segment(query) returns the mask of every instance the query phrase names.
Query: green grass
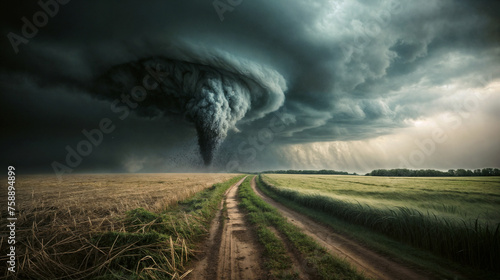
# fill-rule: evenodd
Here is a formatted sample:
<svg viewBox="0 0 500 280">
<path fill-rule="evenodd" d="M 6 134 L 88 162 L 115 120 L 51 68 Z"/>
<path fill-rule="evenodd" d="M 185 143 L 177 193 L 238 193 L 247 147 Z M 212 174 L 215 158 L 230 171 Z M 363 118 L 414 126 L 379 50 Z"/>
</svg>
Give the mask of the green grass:
<svg viewBox="0 0 500 280">
<path fill-rule="evenodd" d="M 450 261 L 437 256 L 431 253 L 396 241 L 382 234 L 368 230 L 365 227 L 350 223 L 325 213 L 306 207 L 280 196 L 266 188 L 258 181 L 257 187 L 268 196 L 289 208 L 301 213 L 309 216 L 315 220 L 329 226 L 335 231 L 350 237 L 360 243 L 390 258 L 395 259 L 411 267 L 418 267 L 435 276 L 436 279 L 500 279 L 500 274 L 480 270 L 462 266 Z"/>
<path fill-rule="evenodd" d="M 202 191 L 161 213 L 153 213 L 142 208 L 138 208 L 128 212 L 125 220 L 126 232 L 118 232 L 110 231 L 92 235 L 90 242 L 97 248 L 107 253 L 106 260 L 101 267 L 101 270 L 94 273 L 96 279 L 180 279 L 192 254 L 192 250 L 208 232 L 209 225 L 215 214 L 226 190 L 244 176 L 241 175 Z"/>
<path fill-rule="evenodd" d="M 497 207 L 500 203 L 500 177 L 435 177 L 431 178 L 423 177 L 384 177 L 362 176 L 298 175 L 265 174 L 264 177 L 267 182 L 281 188 L 288 188 L 305 193 L 319 194 L 336 198 L 346 202 L 367 204 L 374 208 L 401 207 L 406 207 L 418 210 L 425 213 L 435 214 L 453 220 L 478 220 L 485 225 L 496 226 L 500 221 L 500 212 Z"/>
<path fill-rule="evenodd" d="M 345 221 L 365 227 L 410 245 L 427 250 L 448 259 L 477 268 L 495 271 L 499 271 L 498 264 L 500 260 L 500 238 L 499 225 L 493 226 L 488 223 L 483 223 L 478 220 L 470 220 L 450 219 L 446 216 L 440 215 L 430 212 L 424 213 L 417 209 L 403 206 L 393 207 L 382 207 L 378 205 L 363 203 L 355 203 L 324 194 L 326 192 L 335 192 L 337 179 L 344 183 L 347 179 L 354 189 L 361 189 L 374 197 L 377 189 L 384 195 L 387 188 L 394 188 L 389 185 L 382 186 L 376 185 L 376 181 L 355 178 L 332 176 L 328 179 L 322 177 L 317 180 L 323 180 L 323 187 L 326 191 L 319 192 L 304 191 L 307 187 L 307 178 L 293 176 L 288 181 L 272 176 L 274 184 L 288 183 L 285 188 L 281 185 L 276 186 L 264 182 L 266 188 L 274 193 L 295 203 L 333 216 Z M 317 183 L 312 184 L 316 189 L 320 189 L 321 185 Z M 408 194 L 408 190 L 402 189 L 399 193 Z M 343 186 L 338 189 L 345 190 L 347 186 Z M 357 184 L 361 183 L 362 187 L 356 188 Z M 385 194 L 385 196 L 394 196 L 393 194 Z M 294 179 L 298 182 L 288 182 Z M 325 185 L 325 180 L 331 185 Z M 266 174 L 265 179 L 270 177 Z"/>
<path fill-rule="evenodd" d="M 322 247 L 292 224 L 288 223 L 284 217 L 273 207 L 266 203 L 252 191 L 250 183 L 251 179 L 247 178 L 240 187 L 238 191 L 239 198 L 241 199 L 241 205 L 248 213 L 251 223 L 256 226 L 260 242 L 264 244 L 267 268 L 271 271 L 273 275 L 279 279 L 297 279 L 298 274 L 290 271 L 291 267 L 291 262 L 286 253 L 285 244 L 269 228 L 273 228 L 278 231 L 280 235 L 284 236 L 294 249 L 313 271 L 309 271 L 317 278 L 322 279 L 363 279 L 365 278 L 355 271 L 347 262 L 333 257 Z"/>
</svg>

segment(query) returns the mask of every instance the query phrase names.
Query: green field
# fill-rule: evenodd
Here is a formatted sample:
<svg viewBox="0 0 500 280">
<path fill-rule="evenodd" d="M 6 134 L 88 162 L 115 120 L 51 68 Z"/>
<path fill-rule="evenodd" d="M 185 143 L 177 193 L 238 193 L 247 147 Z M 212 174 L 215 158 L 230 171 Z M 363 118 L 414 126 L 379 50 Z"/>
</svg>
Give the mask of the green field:
<svg viewBox="0 0 500 280">
<path fill-rule="evenodd" d="M 500 221 L 500 177 L 462 177 L 458 178 L 450 177 L 383 177 L 361 176 L 327 175 L 304 175 L 268 174 L 263 176 L 267 182 L 279 187 L 297 190 L 303 193 L 329 196 L 347 202 L 364 204 L 377 208 L 385 208 L 406 207 L 447 218 L 460 221 L 465 220 L 477 220 L 482 223 L 496 226 Z"/>
<path fill-rule="evenodd" d="M 260 180 L 267 190 L 290 202 L 328 215 L 352 224 L 361 226 L 372 232 L 382 234 L 399 242 L 425 250 L 450 261 L 475 268 L 498 272 L 500 259 L 500 177 L 455 178 L 375 177 L 368 176 L 267 174 L 261 175 Z"/>
</svg>

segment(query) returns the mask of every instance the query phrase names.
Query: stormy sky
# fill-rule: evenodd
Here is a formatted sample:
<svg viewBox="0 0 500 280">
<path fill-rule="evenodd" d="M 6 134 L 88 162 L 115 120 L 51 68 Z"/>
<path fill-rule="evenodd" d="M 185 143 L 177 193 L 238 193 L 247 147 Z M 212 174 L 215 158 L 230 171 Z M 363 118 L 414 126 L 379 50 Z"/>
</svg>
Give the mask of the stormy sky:
<svg viewBox="0 0 500 280">
<path fill-rule="evenodd" d="M 500 167 L 500 3 L 496 1 L 345 1 L 329 0 L 307 1 L 292 0 L 140 1 L 70 1 L 43 0 L 2 3 L 0 77 L 2 128 L 2 166 L 13 165 L 21 172 L 43 172 L 61 175 L 76 172 L 157 172 L 292 169 L 331 169 L 365 173 L 378 168 L 475 168 Z"/>
</svg>

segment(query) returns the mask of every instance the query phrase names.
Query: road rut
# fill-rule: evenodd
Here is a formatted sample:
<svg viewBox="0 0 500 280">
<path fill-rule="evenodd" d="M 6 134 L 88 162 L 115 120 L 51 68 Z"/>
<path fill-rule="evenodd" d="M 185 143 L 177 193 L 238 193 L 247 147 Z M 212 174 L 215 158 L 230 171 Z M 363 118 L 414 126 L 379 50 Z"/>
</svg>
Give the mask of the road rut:
<svg viewBox="0 0 500 280">
<path fill-rule="evenodd" d="M 187 279 L 197 280 L 206 279 L 267 279 L 266 273 L 262 268 L 260 258 L 262 254 L 257 240 L 250 228 L 244 216 L 238 207 L 237 194 L 237 190 L 244 178 L 229 188 L 225 195 L 225 199 L 221 202 L 220 209 L 210 228 L 210 235 L 203 249 L 205 253 L 198 261 L 194 263 L 192 270 Z"/>
</svg>

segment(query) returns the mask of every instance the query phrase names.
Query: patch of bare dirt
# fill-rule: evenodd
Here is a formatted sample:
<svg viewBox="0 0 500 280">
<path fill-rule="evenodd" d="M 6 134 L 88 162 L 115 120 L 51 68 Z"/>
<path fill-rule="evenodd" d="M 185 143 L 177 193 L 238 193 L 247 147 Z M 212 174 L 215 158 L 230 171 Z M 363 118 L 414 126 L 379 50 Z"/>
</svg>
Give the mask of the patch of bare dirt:
<svg viewBox="0 0 500 280">
<path fill-rule="evenodd" d="M 266 271 L 262 269 L 261 260 L 261 253 L 257 241 L 238 206 L 237 195 L 237 190 L 243 179 L 229 188 L 221 205 L 216 217 L 211 225 L 209 238 L 202 249 L 203 251 L 198 260 L 193 264 L 191 272 L 186 279 L 198 280 L 205 279 L 267 279 L 267 275 Z"/>
</svg>

